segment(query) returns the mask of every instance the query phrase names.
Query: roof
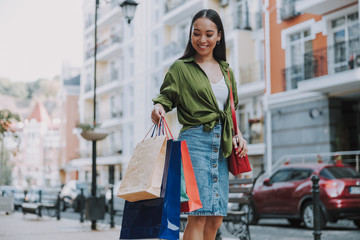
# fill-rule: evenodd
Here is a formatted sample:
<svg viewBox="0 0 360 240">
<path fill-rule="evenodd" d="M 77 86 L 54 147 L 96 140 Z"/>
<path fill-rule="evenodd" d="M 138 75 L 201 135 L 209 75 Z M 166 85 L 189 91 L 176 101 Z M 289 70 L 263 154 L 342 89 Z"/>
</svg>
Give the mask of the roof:
<svg viewBox="0 0 360 240">
<path fill-rule="evenodd" d="M 80 75 L 79 75 L 75 76 L 75 77 L 64 80 L 64 85 L 67 86 L 71 85 L 72 86 L 80 86 Z"/>
<path fill-rule="evenodd" d="M 42 122 L 47 123 L 48 126 L 50 126 L 52 125 L 52 121 L 45 107 L 41 102 L 37 102 L 35 106 L 35 107 L 32 112 L 27 119 L 29 120 L 34 119 L 38 122 Z"/>
</svg>

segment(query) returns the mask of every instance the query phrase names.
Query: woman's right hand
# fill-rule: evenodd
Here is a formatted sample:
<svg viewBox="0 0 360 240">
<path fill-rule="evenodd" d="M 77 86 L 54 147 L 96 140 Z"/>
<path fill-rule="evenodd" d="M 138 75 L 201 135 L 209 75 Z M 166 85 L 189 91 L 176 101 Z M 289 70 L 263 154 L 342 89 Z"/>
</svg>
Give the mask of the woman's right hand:
<svg viewBox="0 0 360 240">
<path fill-rule="evenodd" d="M 165 111 L 162 105 L 160 104 L 155 104 L 153 109 L 151 115 L 152 122 L 156 124 L 158 123 L 160 118 L 165 116 Z"/>
</svg>

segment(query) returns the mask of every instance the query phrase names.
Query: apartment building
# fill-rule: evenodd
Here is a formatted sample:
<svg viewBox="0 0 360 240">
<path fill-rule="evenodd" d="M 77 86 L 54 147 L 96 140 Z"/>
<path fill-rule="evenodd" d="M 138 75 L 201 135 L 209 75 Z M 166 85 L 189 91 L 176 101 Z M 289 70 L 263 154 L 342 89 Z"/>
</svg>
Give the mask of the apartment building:
<svg viewBox="0 0 360 240">
<path fill-rule="evenodd" d="M 264 100 L 266 113 L 267 135 L 266 139 L 267 149 L 266 163 L 267 171 L 271 171 L 271 166 L 278 161 L 286 161 L 289 154 L 320 153 L 325 153 L 337 151 L 358 151 L 360 147 L 360 77 L 359 73 L 360 58 L 359 5 L 357 0 L 264 0 L 264 22 L 266 66 L 266 92 Z M 311 161 L 316 161 L 315 156 Z"/>
<path fill-rule="evenodd" d="M 12 171 L 12 184 L 16 186 L 27 188 L 31 186 L 58 186 L 60 181 L 59 172 L 59 165 L 61 152 L 60 145 L 60 133 L 59 129 L 60 121 L 51 118 L 42 102 L 37 102 L 31 113 L 25 120 L 25 121 L 18 124 L 20 142 L 19 153 L 11 158 L 11 162 L 13 166 Z"/>
<path fill-rule="evenodd" d="M 216 0 L 147 0 L 139 1 L 133 21 L 129 25 L 123 16 L 118 1 L 100 1 L 97 23 L 97 85 L 96 120 L 100 127 L 109 133 L 107 139 L 97 142 L 97 171 L 99 184 L 115 183 L 121 179 L 136 143 L 141 141 L 152 124 L 150 117 L 152 106 L 151 99 L 157 95 L 165 74 L 172 63 L 183 54 L 187 42 L 191 20 L 195 13 L 204 8 L 212 8 L 219 12 L 224 22 L 227 46 L 227 58 L 235 74 L 237 82 L 240 102 L 238 114 L 238 121 L 242 131 L 249 143 L 249 156 L 256 173 L 263 168 L 263 161 L 265 150 L 264 133 L 263 97 L 265 89 L 264 60 L 264 36 L 262 14 L 262 0 L 249 1 L 239 0 L 220 1 Z M 95 1 L 84 1 L 84 64 L 82 68 L 79 104 L 80 122 L 92 123 L 93 117 L 94 71 L 94 23 Z M 80 158 L 71 161 L 71 165 L 78 169 L 78 176 L 80 180 L 91 181 L 91 143 L 79 137 L 80 141 Z M 176 138 L 181 127 L 177 122 L 176 110 L 167 114 L 167 120 Z"/>
</svg>

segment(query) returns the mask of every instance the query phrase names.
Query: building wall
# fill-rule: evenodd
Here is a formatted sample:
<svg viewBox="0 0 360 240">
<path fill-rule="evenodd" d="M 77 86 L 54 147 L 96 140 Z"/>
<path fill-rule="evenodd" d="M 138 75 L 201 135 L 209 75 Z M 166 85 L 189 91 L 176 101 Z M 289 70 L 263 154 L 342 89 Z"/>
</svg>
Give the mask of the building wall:
<svg viewBox="0 0 360 240">
<path fill-rule="evenodd" d="M 334 129 L 333 123 L 330 119 L 330 103 L 328 98 L 324 97 L 320 99 L 303 99 L 303 102 L 290 103 L 285 106 L 277 107 L 271 109 L 272 123 L 272 140 L 273 162 L 275 162 L 285 155 L 294 154 L 315 153 L 330 152 L 332 149 L 332 142 L 333 138 L 331 135 Z M 315 110 L 321 112 L 319 116 L 315 116 L 311 117 L 310 111 Z"/>
</svg>

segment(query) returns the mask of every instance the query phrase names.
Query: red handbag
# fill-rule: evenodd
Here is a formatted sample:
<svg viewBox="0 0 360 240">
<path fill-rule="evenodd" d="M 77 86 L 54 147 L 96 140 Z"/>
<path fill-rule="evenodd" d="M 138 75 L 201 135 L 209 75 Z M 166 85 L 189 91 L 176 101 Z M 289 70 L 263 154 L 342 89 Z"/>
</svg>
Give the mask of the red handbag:
<svg viewBox="0 0 360 240">
<path fill-rule="evenodd" d="M 236 154 L 236 150 L 233 146 L 232 151 L 232 152 L 228 159 L 228 167 L 230 172 L 235 176 L 239 174 L 252 171 L 248 158 L 248 155 L 243 156 L 245 157 L 240 158 L 238 154 Z M 233 126 L 234 134 L 237 135 L 238 133 L 237 123 L 235 109 L 233 94 L 230 76 L 229 69 L 228 71 L 229 82 L 230 90 L 230 102 L 232 114 Z"/>
</svg>

